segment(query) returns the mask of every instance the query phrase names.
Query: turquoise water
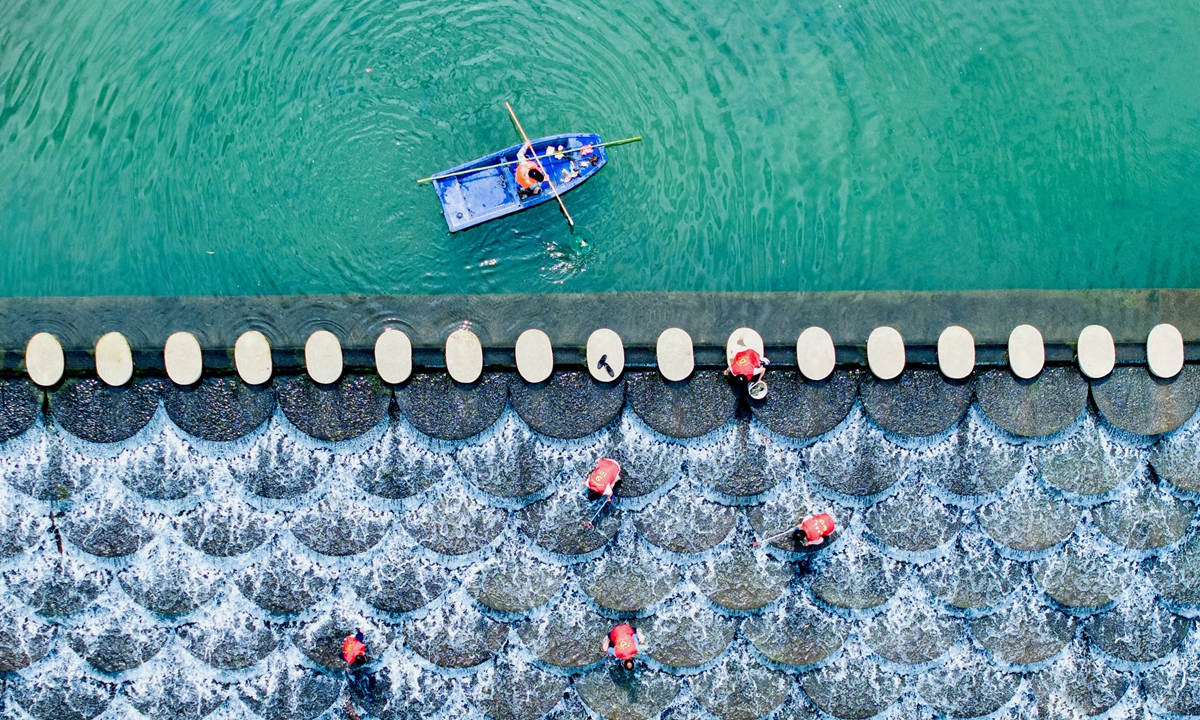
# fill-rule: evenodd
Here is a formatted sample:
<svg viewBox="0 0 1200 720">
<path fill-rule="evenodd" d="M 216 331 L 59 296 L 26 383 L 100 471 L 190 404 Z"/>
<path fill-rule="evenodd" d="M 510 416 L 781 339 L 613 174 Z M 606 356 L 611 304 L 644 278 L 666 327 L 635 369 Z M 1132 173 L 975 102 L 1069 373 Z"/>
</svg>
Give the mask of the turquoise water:
<svg viewBox="0 0 1200 720">
<path fill-rule="evenodd" d="M 1192 1 L 1129 3 L 1116 0 L 901 0 L 841 3 L 746 0 L 595 2 L 236 2 L 224 0 L 8 0 L 0 6 L 0 284 L 2 295 L 528 292 L 532 291 L 924 289 L 1194 286 L 1200 283 L 1200 8 Z M 585 130 L 613 138 L 642 133 L 645 143 L 614 149 L 609 167 L 566 199 L 579 228 L 573 236 L 553 204 L 461 234 L 447 234 L 434 193 L 416 178 L 516 142 L 503 101 L 511 99 L 532 135 Z"/>
</svg>

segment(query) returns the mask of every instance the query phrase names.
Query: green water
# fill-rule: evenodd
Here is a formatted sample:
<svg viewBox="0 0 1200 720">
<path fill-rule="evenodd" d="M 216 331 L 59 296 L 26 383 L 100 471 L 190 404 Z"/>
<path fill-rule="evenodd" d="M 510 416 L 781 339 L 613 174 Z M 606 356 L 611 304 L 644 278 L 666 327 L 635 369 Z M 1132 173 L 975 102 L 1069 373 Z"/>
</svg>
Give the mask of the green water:
<svg viewBox="0 0 1200 720">
<path fill-rule="evenodd" d="M 411 2 L 236 2 L 232 0 L 1 0 L 0 10 L 0 295 L 530 292 L 624 290 L 765 290 L 1170 287 L 1200 285 L 1200 6 L 1192 0 L 870 0 L 865 2 L 744 0 Z M 531 134 L 594 131 L 610 138 L 642 133 L 645 143 L 614 149 L 609 167 L 565 199 L 580 229 L 573 236 L 553 204 L 465 232 L 448 234 L 433 191 L 414 179 L 516 142 L 502 103 L 511 99 Z"/>
</svg>

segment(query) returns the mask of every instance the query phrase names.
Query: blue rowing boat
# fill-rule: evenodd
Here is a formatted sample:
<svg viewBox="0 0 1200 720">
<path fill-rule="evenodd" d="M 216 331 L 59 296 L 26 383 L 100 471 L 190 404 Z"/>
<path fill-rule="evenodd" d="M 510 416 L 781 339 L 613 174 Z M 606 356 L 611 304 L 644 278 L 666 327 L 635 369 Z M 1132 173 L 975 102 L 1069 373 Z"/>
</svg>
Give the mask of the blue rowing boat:
<svg viewBox="0 0 1200 720">
<path fill-rule="evenodd" d="M 521 195 L 515 177 L 517 154 L 523 145 L 519 144 L 439 173 L 432 178 L 449 230 L 453 233 L 554 200 L 554 193 L 547 182 L 542 182 L 539 194 Z M 592 134 L 562 134 L 532 140 L 533 149 L 560 194 L 565 194 L 587 180 L 607 163 L 607 154 L 599 135 Z"/>
</svg>

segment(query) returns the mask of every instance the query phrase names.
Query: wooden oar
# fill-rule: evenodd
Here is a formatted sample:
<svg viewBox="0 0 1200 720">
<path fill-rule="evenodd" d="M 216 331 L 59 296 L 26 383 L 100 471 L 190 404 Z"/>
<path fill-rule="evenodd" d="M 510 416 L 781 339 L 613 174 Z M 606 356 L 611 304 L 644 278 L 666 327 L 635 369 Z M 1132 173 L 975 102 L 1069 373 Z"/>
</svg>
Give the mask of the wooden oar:
<svg viewBox="0 0 1200 720">
<path fill-rule="evenodd" d="M 442 179 L 474 173 L 480 171 L 499 168 L 517 164 L 518 160 L 510 160 L 491 165 L 466 169 L 434 176 L 418 179 L 416 184 L 423 184 Z M 642 141 L 643 136 L 635 136 L 614 141 L 604 142 L 584 147 L 612 147 Z M 578 152 L 585 148 L 564 149 L 561 154 L 566 154 Z M 554 151 L 545 153 L 542 158 L 547 158 L 559 153 Z"/>
<path fill-rule="evenodd" d="M 545 169 L 541 161 L 536 154 L 528 137 L 508 101 L 505 101 L 506 107 L 513 121 L 520 133 L 526 146 L 528 146 L 533 154 L 533 158 L 539 169 L 548 181 L 555 198 L 556 199 L 570 226 L 573 228 L 574 224 L 573 220 L 565 206 L 550 175 Z"/>
</svg>

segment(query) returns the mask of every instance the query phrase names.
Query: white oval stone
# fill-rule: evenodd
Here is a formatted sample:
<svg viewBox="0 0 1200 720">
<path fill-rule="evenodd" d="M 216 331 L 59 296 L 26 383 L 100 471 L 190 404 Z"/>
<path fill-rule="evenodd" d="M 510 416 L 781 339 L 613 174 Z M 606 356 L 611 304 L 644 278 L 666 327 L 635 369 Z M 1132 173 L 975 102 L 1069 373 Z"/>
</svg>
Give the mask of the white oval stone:
<svg viewBox="0 0 1200 720">
<path fill-rule="evenodd" d="M 765 356 L 764 342 L 759 334 L 754 329 L 742 327 L 732 333 L 727 341 L 726 351 L 727 355 L 727 365 L 731 365 L 736 354 L 747 349 L 754 349 L 761 357 Z"/>
<path fill-rule="evenodd" d="M 1077 349 L 1078 363 L 1081 371 L 1087 378 L 1098 379 L 1105 377 L 1111 373 L 1115 365 L 1115 347 L 1114 340 L 1111 334 L 1105 327 L 1098 325 L 1091 325 L 1084 328 L 1079 335 Z"/>
<path fill-rule="evenodd" d="M 251 385 L 257 385 L 262 384 L 270 380 L 273 370 L 273 366 L 270 343 L 267 338 L 261 331 L 251 330 L 242 334 L 235 342 L 234 355 L 235 366 L 239 375 L 244 382 Z"/>
<path fill-rule="evenodd" d="M 305 365 L 308 373 L 313 381 L 320 384 L 330 384 L 335 382 L 340 378 L 343 371 L 343 356 L 340 341 L 332 332 L 325 330 L 318 330 L 310 335 L 305 346 Z"/>
<path fill-rule="evenodd" d="M 948 326 L 939 337 L 937 354 L 940 371 L 948 378 L 957 380 L 967 378 L 973 371 L 975 363 L 975 342 L 973 336 L 967 329 L 960 326 Z"/>
<path fill-rule="evenodd" d="M 602 382 L 614 382 L 622 375 L 624 364 L 624 352 L 623 343 L 619 335 L 611 329 L 604 328 L 595 330 L 590 336 L 587 342 L 586 359 L 589 371 L 594 378 Z"/>
<path fill-rule="evenodd" d="M 169 378 L 178 385 L 184 386 L 191 385 L 200 379 L 203 368 L 203 359 L 201 346 L 195 336 L 188 332 L 176 332 L 169 336 L 164 347 L 164 364 Z"/>
<path fill-rule="evenodd" d="M 554 359 L 552 343 L 549 337 L 544 331 L 537 329 L 528 329 L 519 336 L 515 345 L 515 359 L 518 371 L 523 379 L 530 383 L 541 383 L 550 377 L 554 368 Z"/>
<path fill-rule="evenodd" d="M 1182 369 L 1184 362 L 1184 341 L 1181 333 L 1175 326 L 1168 324 L 1159 324 L 1152 329 L 1147 340 L 1146 350 L 1149 369 L 1157 376 L 1163 378 L 1171 378 L 1177 375 Z"/>
<path fill-rule="evenodd" d="M 1042 371 L 1045 361 L 1045 352 L 1043 339 L 1039 330 L 1032 325 L 1024 324 L 1013 329 L 1008 340 L 1008 351 L 1010 366 L 1016 376 L 1023 379 L 1030 379 L 1035 377 Z"/>
<path fill-rule="evenodd" d="M 126 338 L 120 332 L 109 332 L 101 337 L 97 342 L 95 348 L 95 364 L 97 373 L 101 380 L 111 386 L 120 386 L 126 384 L 131 379 L 133 372 L 133 360 L 130 346 Z"/>
<path fill-rule="evenodd" d="M 661 333 L 657 341 L 656 352 L 658 368 L 665 379 L 672 381 L 681 381 L 690 376 L 694 369 L 693 343 L 687 332 L 679 328 L 668 328 Z"/>
<path fill-rule="evenodd" d="M 467 384 L 475 382 L 481 376 L 483 367 L 483 351 L 481 343 L 474 333 L 464 328 L 457 330 L 450 334 L 446 341 L 445 348 L 446 368 L 452 379 L 460 383 Z"/>
<path fill-rule="evenodd" d="M 39 332 L 30 339 L 27 345 L 25 356 L 26 369 L 32 381 L 39 386 L 51 386 L 58 382 L 63 376 L 65 369 L 65 358 L 61 343 L 52 335 L 45 332 Z"/>
<path fill-rule="evenodd" d="M 814 381 L 825 380 L 833 371 L 836 364 L 836 351 L 832 338 L 828 332 L 822 328 L 813 326 L 806 329 L 801 333 L 797 341 L 796 354 L 799 369 L 805 378 Z"/>
<path fill-rule="evenodd" d="M 904 341 L 900 333 L 892 327 L 884 326 L 873 330 L 868 339 L 867 348 L 868 364 L 871 371 L 878 379 L 889 380 L 899 376 L 903 372 L 906 362 L 906 353 Z"/>
<path fill-rule="evenodd" d="M 375 345 L 375 359 L 377 371 L 384 382 L 391 384 L 398 384 L 404 382 L 412 375 L 412 346 L 409 337 L 402 331 L 388 327 L 378 338 Z"/>
</svg>

